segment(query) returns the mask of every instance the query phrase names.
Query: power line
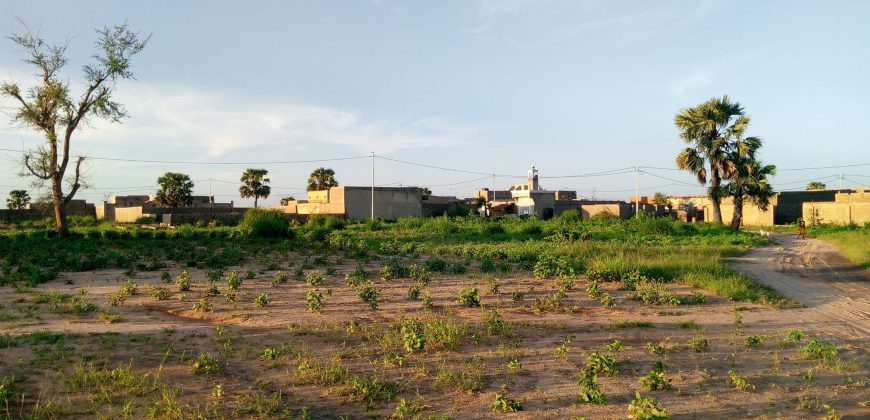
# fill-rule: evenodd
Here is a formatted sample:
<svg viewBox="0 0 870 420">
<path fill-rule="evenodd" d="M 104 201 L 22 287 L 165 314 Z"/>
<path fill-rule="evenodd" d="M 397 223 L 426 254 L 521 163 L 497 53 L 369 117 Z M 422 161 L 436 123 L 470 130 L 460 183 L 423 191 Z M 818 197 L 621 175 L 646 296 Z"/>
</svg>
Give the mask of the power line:
<svg viewBox="0 0 870 420">
<path fill-rule="evenodd" d="M 140 163 L 179 164 L 192 165 L 258 165 L 281 164 L 288 164 L 309 163 L 365 159 L 370 158 L 370 156 L 359 156 L 304 160 L 282 161 L 243 162 L 214 162 L 192 161 L 177 161 L 161 160 L 139 159 L 116 158 L 81 155 L 72 155 L 75 157 L 82 157 L 93 160 L 114 161 Z M 26 153 L 27 151 L 14 149 L 0 148 L 0 151 L 16 152 L 21 153 Z"/>
</svg>

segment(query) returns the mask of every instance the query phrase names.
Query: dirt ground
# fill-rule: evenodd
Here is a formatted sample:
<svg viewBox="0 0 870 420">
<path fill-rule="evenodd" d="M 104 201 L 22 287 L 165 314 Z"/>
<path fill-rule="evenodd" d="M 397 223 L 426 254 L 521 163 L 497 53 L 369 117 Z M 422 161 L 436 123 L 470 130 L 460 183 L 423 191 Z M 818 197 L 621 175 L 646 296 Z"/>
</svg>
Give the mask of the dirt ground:
<svg viewBox="0 0 870 420">
<path fill-rule="evenodd" d="M 566 295 L 570 311 L 533 311 L 533 300 L 553 293 L 553 281 L 536 279 L 524 270 L 498 275 L 499 293 L 488 292 L 488 276 L 474 271 L 460 275 L 435 274 L 429 287 L 435 308 L 427 309 L 408 296 L 409 279 L 374 280 L 382 290 L 377 311 L 369 308 L 343 278 L 358 265 L 333 254 L 318 270 L 335 269 L 317 289 L 326 293 L 323 312 L 308 312 L 305 294 L 313 288 L 291 274 L 308 256 L 292 254 L 282 257 L 281 266 L 291 276 L 286 284 L 271 285 L 275 272 L 251 265 L 232 268 L 242 274 L 255 269 L 256 278 L 245 280 L 233 303 L 219 295 L 211 297 L 208 312 L 192 309 L 206 291 L 206 272 L 191 269 L 192 291 L 178 292 L 174 285 L 161 283 L 160 272 L 139 272 L 130 277 L 119 271 L 68 273 L 33 292 L 0 287 L 0 333 L 20 338 L 21 344 L 0 349 L 0 375 L 13 372 L 29 411 L 38 403 L 60 417 L 89 418 L 96 412 L 109 418 L 142 417 L 161 400 L 156 389 L 118 401 L 74 390 L 66 383 L 71 371 L 86 362 L 108 367 L 127 366 L 176 391 L 179 400 L 190 407 L 212 404 L 224 417 L 288 417 L 307 407 L 313 418 L 389 417 L 400 397 L 421 402 L 424 415 L 446 415 L 452 418 L 624 418 L 636 390 L 659 401 L 672 418 L 820 418 L 833 410 L 844 418 L 870 418 L 867 359 L 867 273 L 855 273 L 822 242 L 775 236 L 778 245 L 755 250 L 734 264 L 736 268 L 805 304 L 807 308 L 785 309 L 731 302 L 704 291 L 706 303 L 698 305 L 656 306 L 634 301 L 613 282 L 601 286 L 616 299 L 616 308 L 606 308 L 587 295 L 582 277 Z M 461 346 L 453 351 L 432 347 L 404 355 L 401 367 L 384 360 L 393 350 L 385 338 L 390 323 L 402 317 L 456 320 L 469 328 Z M 400 385 L 397 397 L 367 408 L 337 385 L 314 385 L 301 379 L 301 365 L 335 361 L 355 373 L 371 374 Z M 617 339 L 625 346 L 612 354 L 618 361 L 618 375 L 598 377 L 600 388 L 609 398 L 603 405 L 578 403 L 578 375 L 590 353 Z M 48 305 L 33 303 L 35 292 L 84 293 L 102 309 L 121 314 L 122 322 L 104 323 L 93 313 L 74 315 L 52 313 Z M 799 350 L 812 336 L 837 344 L 841 364 L 824 364 L 801 357 Z M 482 390 L 470 393 L 436 380 L 441 370 L 482 371 Z M 637 380 L 663 360 L 673 389 L 645 391 Z M 514 331 L 510 336 L 487 335 L 481 325 L 488 309 L 497 308 Z M 198 353 L 210 353 L 222 360 L 223 372 L 211 375 L 193 375 L 189 366 Z M 467 284 L 480 288 L 483 308 L 466 308 L 456 303 L 457 291 Z M 500 392 L 522 402 L 524 411 L 513 413 L 492 412 L 490 406 Z M 108 297 L 132 278 L 140 290 L 119 306 L 110 306 Z M 61 341 L 50 343 L 26 338 L 40 332 L 65 332 Z M 269 411 L 252 402 L 265 395 L 279 395 L 278 407 Z M 741 373 L 752 387 L 741 392 L 729 380 L 729 372 Z M 167 287 L 172 293 L 166 301 L 148 296 L 150 285 Z M 701 335 L 709 341 L 709 351 L 695 351 L 687 342 Z M 281 356 L 268 362 L 260 357 L 266 347 L 282 348 Z M 805 336 L 796 344 L 783 341 L 790 329 L 801 329 Z M 616 327 L 614 321 L 649 321 L 650 327 Z M 267 307 L 256 307 L 252 300 L 264 292 L 270 297 Z M 645 349 L 648 342 L 662 344 L 664 354 L 651 354 Z M 672 285 L 673 292 L 693 293 L 690 287 Z M 513 291 L 527 292 L 520 302 L 512 299 Z M 507 367 L 511 359 L 522 362 L 518 370 Z M 760 344 L 746 345 L 749 336 L 758 336 Z M 374 261 L 365 267 L 374 271 L 381 265 Z M 169 269 L 174 279 L 183 268 Z M 225 292 L 225 277 L 216 284 Z M 422 257 L 405 261 L 420 264 Z"/>
</svg>

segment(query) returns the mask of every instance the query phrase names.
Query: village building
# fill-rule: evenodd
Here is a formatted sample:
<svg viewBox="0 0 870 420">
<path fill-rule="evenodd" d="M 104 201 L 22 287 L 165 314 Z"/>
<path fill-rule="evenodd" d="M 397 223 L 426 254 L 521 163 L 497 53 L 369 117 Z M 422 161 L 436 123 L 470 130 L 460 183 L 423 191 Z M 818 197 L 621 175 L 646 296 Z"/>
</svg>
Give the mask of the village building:
<svg viewBox="0 0 870 420">
<path fill-rule="evenodd" d="M 297 200 L 289 201 L 286 206 L 274 207 L 288 214 L 311 215 L 328 215 L 360 220 L 372 218 L 372 213 L 375 218 L 392 219 L 403 217 L 418 217 L 423 215 L 423 189 L 415 187 L 380 187 L 352 186 L 338 186 L 324 190 L 308 191 L 306 200 Z M 372 199 L 374 195 L 374 206 L 372 206 Z"/>
</svg>

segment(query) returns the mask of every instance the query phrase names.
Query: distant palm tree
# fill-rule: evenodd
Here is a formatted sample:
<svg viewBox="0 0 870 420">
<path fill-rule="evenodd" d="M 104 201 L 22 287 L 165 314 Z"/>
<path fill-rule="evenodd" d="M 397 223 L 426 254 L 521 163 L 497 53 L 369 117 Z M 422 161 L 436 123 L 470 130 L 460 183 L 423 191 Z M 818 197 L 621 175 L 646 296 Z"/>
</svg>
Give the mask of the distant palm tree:
<svg viewBox="0 0 870 420">
<path fill-rule="evenodd" d="M 160 187 L 156 194 L 155 200 L 158 205 L 164 207 L 186 207 L 192 205 L 192 191 L 194 184 L 187 174 L 168 172 L 158 178 L 158 183 Z"/>
<path fill-rule="evenodd" d="M 826 188 L 826 184 L 822 182 L 818 181 L 812 181 L 807 184 L 806 189 L 807 191 L 820 190 L 825 190 Z"/>
<path fill-rule="evenodd" d="M 280 199 L 280 205 L 285 206 L 287 206 L 288 205 L 290 201 L 295 201 L 295 198 L 292 196 L 287 196 Z"/>
<path fill-rule="evenodd" d="M 768 209 L 771 197 L 775 194 L 768 178 L 776 174 L 776 167 L 772 165 L 765 165 L 756 158 L 756 153 L 762 144 L 761 139 L 756 137 L 749 137 L 736 141 L 729 158 L 734 166 L 734 171 L 730 175 L 728 184 L 723 188 L 725 194 L 733 198 L 734 209 L 730 228 L 739 229 L 743 222 L 743 206 L 747 200 L 764 211 Z"/>
<path fill-rule="evenodd" d="M 240 180 L 243 184 L 239 187 L 240 196 L 243 198 L 254 198 L 254 207 L 257 208 L 259 198 L 268 198 L 271 192 L 271 187 L 265 184 L 271 183 L 269 178 L 264 178 L 269 172 L 265 169 L 256 169 L 248 168 L 242 175 Z"/>
<path fill-rule="evenodd" d="M 729 153 L 734 145 L 734 140 L 742 137 L 744 131 L 750 120 L 739 103 L 731 101 L 726 95 L 721 98 L 713 98 L 694 107 L 682 109 L 675 117 L 675 123 L 680 131 L 680 137 L 691 146 L 679 153 L 676 159 L 677 167 L 695 174 L 699 183 L 706 186 L 709 173 L 710 182 L 707 194 L 712 202 L 711 219 L 714 223 L 722 224 L 721 207 L 721 200 L 724 195 L 722 188 L 722 181 L 730 176 L 735 171 L 735 164 L 731 162 Z"/>
<path fill-rule="evenodd" d="M 335 187 L 339 185 L 335 178 L 335 173 L 332 169 L 320 167 L 314 170 L 308 179 L 308 185 L 307 190 L 310 191 L 327 190 L 332 187 Z"/>
</svg>

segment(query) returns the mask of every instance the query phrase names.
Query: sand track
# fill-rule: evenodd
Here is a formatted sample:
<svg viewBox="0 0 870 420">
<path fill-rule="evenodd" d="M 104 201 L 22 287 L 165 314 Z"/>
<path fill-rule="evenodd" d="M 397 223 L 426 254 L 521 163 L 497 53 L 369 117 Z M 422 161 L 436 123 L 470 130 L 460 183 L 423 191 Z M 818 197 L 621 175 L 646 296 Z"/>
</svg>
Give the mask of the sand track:
<svg viewBox="0 0 870 420">
<path fill-rule="evenodd" d="M 803 321 L 823 324 L 829 333 L 848 339 L 867 339 L 870 335 L 870 271 L 860 268 L 844 258 L 834 246 L 824 241 L 813 239 L 798 239 L 792 234 L 772 234 L 772 245 L 755 249 L 742 257 L 733 259 L 732 268 L 759 282 L 774 288 L 783 295 L 803 304 L 806 308 L 790 313 L 783 313 L 783 316 L 797 316 Z"/>
</svg>

